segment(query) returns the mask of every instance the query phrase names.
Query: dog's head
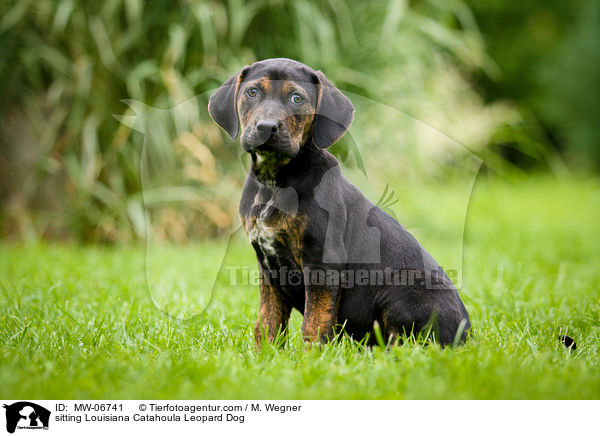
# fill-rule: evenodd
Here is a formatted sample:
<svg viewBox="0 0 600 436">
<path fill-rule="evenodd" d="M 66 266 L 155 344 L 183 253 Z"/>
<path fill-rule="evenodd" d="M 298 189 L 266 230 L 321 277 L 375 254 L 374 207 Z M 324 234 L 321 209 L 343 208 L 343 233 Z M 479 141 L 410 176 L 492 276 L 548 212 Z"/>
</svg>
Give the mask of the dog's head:
<svg viewBox="0 0 600 436">
<path fill-rule="evenodd" d="M 342 137 L 352 122 L 354 114 L 354 108 L 350 100 L 328 81 L 322 73 L 294 60 L 280 58 L 264 60 L 243 68 L 239 73 L 229 79 L 214 93 L 209 102 L 209 112 L 212 118 L 235 140 L 241 127 L 240 141 L 245 151 L 258 155 L 275 154 L 287 161 L 298 153 L 301 147 L 313 143 L 322 148 L 329 147 Z"/>
</svg>

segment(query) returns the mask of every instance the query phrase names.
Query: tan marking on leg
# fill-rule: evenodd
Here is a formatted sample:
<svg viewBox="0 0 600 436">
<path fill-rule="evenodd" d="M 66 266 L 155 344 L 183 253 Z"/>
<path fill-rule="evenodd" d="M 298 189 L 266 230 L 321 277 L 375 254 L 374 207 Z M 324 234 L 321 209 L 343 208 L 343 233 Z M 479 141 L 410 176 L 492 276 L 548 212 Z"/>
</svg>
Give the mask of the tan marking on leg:
<svg viewBox="0 0 600 436">
<path fill-rule="evenodd" d="M 339 301 L 339 291 L 324 288 L 318 289 L 312 288 L 307 293 L 305 304 L 304 319 L 302 325 L 302 331 L 305 340 L 313 342 L 324 342 L 333 339 L 334 329 L 337 320 L 337 316 Z"/>
<path fill-rule="evenodd" d="M 260 305 L 258 317 L 254 330 L 254 335 L 257 348 L 260 348 L 264 336 L 270 343 L 274 340 L 277 334 L 285 331 L 290 315 L 291 307 L 282 297 L 277 289 L 267 280 L 261 267 L 259 267 L 261 274 L 261 292 Z"/>
</svg>

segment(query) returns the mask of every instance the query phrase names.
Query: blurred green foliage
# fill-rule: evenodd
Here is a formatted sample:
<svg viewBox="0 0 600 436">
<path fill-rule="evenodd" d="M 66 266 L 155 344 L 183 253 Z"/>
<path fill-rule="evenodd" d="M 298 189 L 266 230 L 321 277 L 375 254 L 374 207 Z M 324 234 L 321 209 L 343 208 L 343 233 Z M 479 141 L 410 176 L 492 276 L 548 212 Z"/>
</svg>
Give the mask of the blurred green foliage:
<svg viewBox="0 0 600 436">
<path fill-rule="evenodd" d="M 572 2 L 556 0 L 531 0 L 516 2 L 501 0 L 480 1 L 466 0 L 477 20 L 490 54 L 498 64 L 499 70 L 496 76 L 479 75 L 479 81 L 487 99 L 491 101 L 509 98 L 517 102 L 521 111 L 529 114 L 531 118 L 540 122 L 544 133 L 553 144 L 563 152 L 575 167 L 600 170 L 600 130 L 598 122 L 600 114 L 600 2 L 593 0 L 579 0 Z"/>
<path fill-rule="evenodd" d="M 498 67 L 485 53 L 483 40 L 470 9 L 461 1 L 424 0 L 411 3 L 400 0 L 370 0 L 352 3 L 345 0 L 254 0 L 146 2 L 139 0 L 109 0 L 102 2 L 80 2 L 73 0 L 25 0 L 0 2 L 0 172 L 1 199 L 0 234 L 20 238 L 62 237 L 86 241 L 131 241 L 152 234 L 161 239 L 184 241 L 190 236 L 211 236 L 224 234 L 237 218 L 231 198 L 239 189 L 241 177 L 230 170 L 240 162 L 235 150 L 206 115 L 205 98 L 188 99 L 211 91 L 246 64 L 268 57 L 291 57 L 324 71 L 341 89 L 380 103 L 379 108 L 359 111 L 365 121 L 357 127 L 356 136 L 371 139 L 402 171 L 432 171 L 431 161 L 451 167 L 461 160 L 461 153 L 477 153 L 490 167 L 501 170 L 505 166 L 493 144 L 508 142 L 536 159 L 540 157 L 540 144 L 520 113 L 504 100 L 487 104 L 469 82 L 477 71 L 493 77 Z M 137 114 L 132 100 L 157 108 L 181 107 L 151 121 L 153 133 L 142 157 L 143 136 L 120 121 Z M 139 161 L 146 162 L 152 174 L 178 174 L 172 182 L 186 187 L 186 192 L 155 189 L 148 195 Z M 460 153 L 440 153 L 445 141 L 465 145 Z M 405 115 L 403 123 L 397 124 L 386 107 Z M 167 198 L 187 198 L 184 205 L 168 204 Z M 406 164 L 418 154 L 415 164 Z M 442 134 L 432 138 L 432 130 Z"/>
</svg>

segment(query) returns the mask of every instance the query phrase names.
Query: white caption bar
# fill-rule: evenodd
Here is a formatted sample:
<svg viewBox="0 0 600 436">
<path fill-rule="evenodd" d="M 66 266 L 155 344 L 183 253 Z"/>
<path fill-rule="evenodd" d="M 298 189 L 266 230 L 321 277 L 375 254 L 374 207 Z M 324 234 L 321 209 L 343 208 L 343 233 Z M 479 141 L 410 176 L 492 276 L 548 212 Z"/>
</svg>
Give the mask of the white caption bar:
<svg viewBox="0 0 600 436">
<path fill-rule="evenodd" d="M 280 401 L 153 401 L 101 401 L 3 400 L 4 410 L 0 431 L 22 436 L 33 435 L 127 435 L 138 434 L 149 435 L 170 433 L 179 434 L 225 434 L 264 435 L 279 432 L 289 435 L 322 435 L 326 434 L 369 435 L 380 433 L 401 435 L 430 434 L 459 435 L 554 434 L 575 434 L 596 428 L 593 422 L 598 405 L 598 401 L 546 401 L 542 402 L 524 401 Z"/>
</svg>

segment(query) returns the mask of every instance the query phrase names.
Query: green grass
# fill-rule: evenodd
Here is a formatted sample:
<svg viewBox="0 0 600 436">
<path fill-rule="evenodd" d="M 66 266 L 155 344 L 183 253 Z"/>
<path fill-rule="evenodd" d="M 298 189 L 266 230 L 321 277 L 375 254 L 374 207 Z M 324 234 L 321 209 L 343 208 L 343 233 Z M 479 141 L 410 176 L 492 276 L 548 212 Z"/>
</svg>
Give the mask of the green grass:
<svg viewBox="0 0 600 436">
<path fill-rule="evenodd" d="M 346 398 L 600 398 L 600 275 L 598 270 L 600 263 L 600 182 L 575 180 L 560 183 L 544 176 L 516 182 L 479 180 L 471 198 L 465 234 L 464 262 L 465 286 L 460 291 L 472 318 L 474 336 L 464 347 L 442 349 L 435 345 L 425 348 L 412 344 L 385 350 L 380 348 L 366 349 L 344 338 L 339 344 L 305 349 L 299 334 L 300 314 L 293 314 L 289 342 L 283 349 L 270 346 L 257 353 L 251 335 L 258 305 L 258 290 L 251 286 L 228 286 L 226 273 L 218 277 L 209 309 L 185 322 L 165 315 L 165 300 L 149 298 L 144 247 L 83 247 L 71 245 L 4 245 L 0 250 L 0 343 L 0 398 Z M 161 264 L 171 266 L 179 260 L 187 273 L 177 278 L 181 304 L 194 297 L 189 291 L 211 281 L 212 268 L 206 268 L 207 262 L 219 263 L 218 243 L 172 248 L 153 247 L 150 277 Z M 254 258 L 247 244 L 234 242 L 227 255 L 227 263 L 253 266 Z M 426 246 L 435 256 L 444 252 L 444 237 L 426 236 Z M 564 332 L 577 339 L 576 351 L 566 350 L 556 338 Z"/>
</svg>

